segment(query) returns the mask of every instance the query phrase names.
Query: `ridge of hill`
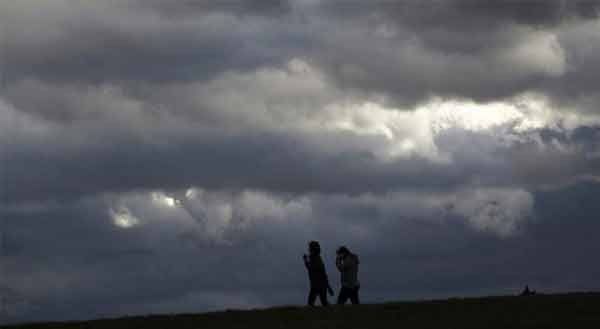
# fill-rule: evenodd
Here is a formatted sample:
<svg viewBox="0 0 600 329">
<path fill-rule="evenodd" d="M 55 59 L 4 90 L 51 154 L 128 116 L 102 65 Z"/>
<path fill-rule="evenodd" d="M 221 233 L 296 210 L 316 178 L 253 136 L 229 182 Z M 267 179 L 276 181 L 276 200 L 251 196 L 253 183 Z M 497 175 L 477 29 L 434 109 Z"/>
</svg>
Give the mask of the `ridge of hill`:
<svg viewBox="0 0 600 329">
<path fill-rule="evenodd" d="M 6 329 L 110 329 L 133 328 L 155 329 L 228 328 L 292 329 L 327 328 L 361 329 L 392 328 L 504 328 L 559 328 L 563 329 L 592 328 L 600 328 L 600 293 L 570 293 L 549 295 L 488 297 L 474 298 L 454 298 L 442 300 L 403 302 L 391 302 L 380 304 L 353 305 L 309 308 L 305 307 L 277 307 L 268 309 L 244 310 L 231 310 L 210 313 L 139 316 L 74 322 L 62 322 L 13 325 L 0 327 Z"/>
</svg>

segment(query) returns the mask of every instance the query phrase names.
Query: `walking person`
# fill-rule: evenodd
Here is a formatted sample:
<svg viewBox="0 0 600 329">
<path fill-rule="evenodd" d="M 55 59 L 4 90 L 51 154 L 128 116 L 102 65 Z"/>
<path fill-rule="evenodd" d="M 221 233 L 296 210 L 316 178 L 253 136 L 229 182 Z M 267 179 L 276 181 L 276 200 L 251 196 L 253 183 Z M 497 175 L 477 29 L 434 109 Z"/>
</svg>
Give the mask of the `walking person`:
<svg viewBox="0 0 600 329">
<path fill-rule="evenodd" d="M 316 241 L 311 241 L 309 244 L 309 255 L 303 254 L 304 263 L 308 272 L 310 284 L 310 289 L 308 297 L 308 305 L 313 307 L 317 296 L 319 296 L 321 304 L 324 306 L 330 305 L 327 299 L 327 291 L 332 297 L 334 293 L 330 286 L 326 272 L 325 267 L 320 255 L 320 244 Z"/>
<path fill-rule="evenodd" d="M 358 278 L 359 261 L 358 256 L 350 252 L 348 248 L 342 245 L 336 252 L 336 266 L 340 272 L 341 276 L 341 288 L 338 297 L 337 304 L 343 305 L 349 298 L 352 304 L 360 304 L 359 295 L 360 284 Z"/>
</svg>

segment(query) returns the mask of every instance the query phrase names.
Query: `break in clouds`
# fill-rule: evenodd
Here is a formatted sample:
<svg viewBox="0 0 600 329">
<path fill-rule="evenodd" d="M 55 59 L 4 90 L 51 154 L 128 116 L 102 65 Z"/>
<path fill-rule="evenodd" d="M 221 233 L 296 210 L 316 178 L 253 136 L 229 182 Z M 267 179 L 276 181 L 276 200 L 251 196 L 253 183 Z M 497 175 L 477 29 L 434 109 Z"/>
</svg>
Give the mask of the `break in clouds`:
<svg viewBox="0 0 600 329">
<path fill-rule="evenodd" d="M 50 1 L 4 1 L 0 3 L 0 181 L 2 322 L 77 319 L 151 313 L 188 312 L 304 303 L 307 280 L 300 258 L 309 240 L 320 240 L 331 281 L 336 282 L 332 252 L 343 243 L 361 256 L 361 281 L 366 302 L 418 298 L 513 293 L 527 284 L 543 291 L 597 290 L 600 268 L 592 257 L 600 248 L 592 232 L 599 231 L 597 196 L 600 191 L 600 59 L 600 3 L 593 1 L 374 1 L 370 2 L 301 0 L 279 1 Z"/>
</svg>

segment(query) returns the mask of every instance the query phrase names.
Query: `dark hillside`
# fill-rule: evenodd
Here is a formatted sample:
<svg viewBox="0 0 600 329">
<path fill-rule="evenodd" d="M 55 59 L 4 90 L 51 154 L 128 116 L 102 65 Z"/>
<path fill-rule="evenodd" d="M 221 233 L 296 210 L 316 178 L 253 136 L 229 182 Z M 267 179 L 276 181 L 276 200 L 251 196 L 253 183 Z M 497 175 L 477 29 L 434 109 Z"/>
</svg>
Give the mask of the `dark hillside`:
<svg viewBox="0 0 600 329">
<path fill-rule="evenodd" d="M 577 328 L 600 328 L 600 293 L 575 293 L 558 295 L 543 295 L 523 297 L 498 297 L 455 299 L 419 302 L 402 302 L 367 305 L 309 309 L 311 308 L 287 307 L 245 311 L 230 311 L 202 314 L 170 315 L 135 317 L 81 322 L 36 324 L 3 327 L 3 328 L 70 329 L 89 328 L 100 329 L 141 328 L 147 329 L 230 328 L 256 328 L 267 329 L 284 328 L 288 329 L 301 328 L 362 328 L 407 328 L 550 328 L 572 329 Z"/>
</svg>

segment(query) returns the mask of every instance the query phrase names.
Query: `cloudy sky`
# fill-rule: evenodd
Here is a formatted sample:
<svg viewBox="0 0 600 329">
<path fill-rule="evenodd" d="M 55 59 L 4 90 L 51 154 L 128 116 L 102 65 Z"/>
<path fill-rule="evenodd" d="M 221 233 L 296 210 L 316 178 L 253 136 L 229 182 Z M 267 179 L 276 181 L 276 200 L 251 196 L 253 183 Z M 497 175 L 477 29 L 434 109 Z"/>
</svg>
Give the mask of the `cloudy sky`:
<svg viewBox="0 0 600 329">
<path fill-rule="evenodd" d="M 523 0 L 368 1 L 348 0 L 251 0 L 185 1 L 135 0 L 75 1 L 0 0 L 0 266 L 1 322 L 82 319 L 149 313 L 188 312 L 281 305 L 303 305 L 308 282 L 301 258 L 310 239 L 320 240 L 331 281 L 338 288 L 338 275 L 333 265 L 335 248 L 344 243 L 361 257 L 362 297 L 366 302 L 515 293 L 526 284 L 545 292 L 599 289 L 600 215 L 600 1 Z"/>
</svg>

